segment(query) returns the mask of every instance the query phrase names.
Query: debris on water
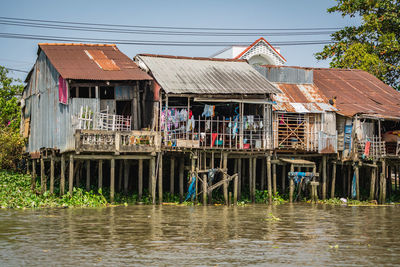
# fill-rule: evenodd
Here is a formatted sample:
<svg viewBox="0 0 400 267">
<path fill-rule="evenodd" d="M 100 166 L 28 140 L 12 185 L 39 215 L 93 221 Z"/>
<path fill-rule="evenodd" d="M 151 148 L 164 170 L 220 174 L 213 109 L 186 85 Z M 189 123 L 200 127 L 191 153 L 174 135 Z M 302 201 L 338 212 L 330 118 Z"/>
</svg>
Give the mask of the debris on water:
<svg viewBox="0 0 400 267">
<path fill-rule="evenodd" d="M 332 245 L 328 246 L 332 249 L 338 249 L 339 247 L 339 245 L 337 244 L 333 246 Z"/>
<path fill-rule="evenodd" d="M 340 198 L 340 201 L 344 203 L 347 203 L 347 199 L 345 198 Z"/>
<path fill-rule="evenodd" d="M 269 221 L 280 221 L 281 219 L 280 218 L 275 216 L 271 213 L 269 213 L 267 218 L 264 220 Z"/>
</svg>

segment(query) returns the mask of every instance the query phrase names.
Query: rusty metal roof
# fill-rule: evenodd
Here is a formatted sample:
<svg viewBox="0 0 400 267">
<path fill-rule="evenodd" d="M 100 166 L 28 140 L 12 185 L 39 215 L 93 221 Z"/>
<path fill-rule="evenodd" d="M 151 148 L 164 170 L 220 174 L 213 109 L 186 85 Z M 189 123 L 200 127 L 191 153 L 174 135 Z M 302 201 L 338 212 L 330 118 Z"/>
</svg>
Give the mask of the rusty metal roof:
<svg viewBox="0 0 400 267">
<path fill-rule="evenodd" d="M 353 116 L 356 114 L 365 114 L 377 117 L 387 118 L 400 119 L 400 93 L 367 72 L 360 70 L 336 69 L 313 69 L 314 73 L 314 83 L 323 94 L 329 99 L 337 97 L 336 105 L 339 110 L 338 113 L 347 116 Z"/>
<path fill-rule="evenodd" d="M 280 91 L 261 75 L 245 61 L 241 60 L 214 59 L 206 58 L 195 58 L 157 55 L 145 55 L 136 55 L 136 60 L 143 69 L 151 71 L 154 78 L 167 93 L 179 94 L 183 93 L 198 94 L 261 94 L 280 93 Z"/>
<path fill-rule="evenodd" d="M 115 45 L 95 44 L 76 44 L 54 43 L 39 43 L 38 55 L 42 50 L 44 52 L 52 64 L 64 79 L 87 80 L 100 80 L 104 81 L 127 80 L 151 80 L 152 78 L 138 67 L 131 59 L 120 51 Z"/>
</svg>

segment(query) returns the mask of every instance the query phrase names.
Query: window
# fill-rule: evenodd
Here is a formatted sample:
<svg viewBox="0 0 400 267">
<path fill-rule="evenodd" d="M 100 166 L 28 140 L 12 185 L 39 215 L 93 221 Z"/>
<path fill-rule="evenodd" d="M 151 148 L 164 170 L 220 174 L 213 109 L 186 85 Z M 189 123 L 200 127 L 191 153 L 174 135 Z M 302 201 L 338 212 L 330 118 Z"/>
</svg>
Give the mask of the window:
<svg viewBox="0 0 400 267">
<path fill-rule="evenodd" d="M 103 87 L 99 87 L 100 93 L 100 99 L 113 99 L 115 98 L 114 93 L 115 93 L 114 91 L 114 87 L 106 86 L 101 86 Z"/>
<path fill-rule="evenodd" d="M 70 97 L 73 98 L 96 98 L 95 87 L 89 87 L 85 86 L 77 87 L 75 86 L 70 88 Z"/>
</svg>

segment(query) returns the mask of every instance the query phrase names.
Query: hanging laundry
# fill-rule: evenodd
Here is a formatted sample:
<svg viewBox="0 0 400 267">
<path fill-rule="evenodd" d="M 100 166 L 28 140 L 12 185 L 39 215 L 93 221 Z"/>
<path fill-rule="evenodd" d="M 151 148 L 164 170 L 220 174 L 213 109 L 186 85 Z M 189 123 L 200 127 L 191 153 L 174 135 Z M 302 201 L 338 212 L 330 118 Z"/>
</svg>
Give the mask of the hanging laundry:
<svg viewBox="0 0 400 267">
<path fill-rule="evenodd" d="M 211 148 L 215 145 L 217 145 L 214 143 L 216 143 L 218 135 L 218 133 L 212 133 L 212 137 Z"/>
<path fill-rule="evenodd" d="M 209 105 L 205 105 L 204 108 L 202 115 L 204 117 L 213 117 L 215 113 L 215 106 Z"/>
<path fill-rule="evenodd" d="M 207 131 L 211 129 L 211 121 L 209 120 L 207 120 L 205 124 L 205 131 Z"/>
<path fill-rule="evenodd" d="M 186 109 L 182 109 L 179 113 L 179 121 L 181 122 L 185 122 L 187 121 L 188 113 Z"/>
</svg>

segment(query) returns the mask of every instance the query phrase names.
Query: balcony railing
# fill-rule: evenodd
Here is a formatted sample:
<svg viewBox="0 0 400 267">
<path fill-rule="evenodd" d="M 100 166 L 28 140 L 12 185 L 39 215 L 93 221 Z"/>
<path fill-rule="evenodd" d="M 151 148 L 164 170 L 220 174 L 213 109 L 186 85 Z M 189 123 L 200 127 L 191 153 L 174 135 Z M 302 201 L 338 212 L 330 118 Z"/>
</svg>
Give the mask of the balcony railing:
<svg viewBox="0 0 400 267">
<path fill-rule="evenodd" d="M 381 158 L 386 156 L 386 142 L 381 140 L 383 139 L 377 136 L 373 136 L 373 137 L 362 140 L 358 140 L 356 143 L 356 147 L 357 151 L 356 151 L 360 157 L 364 159 L 377 160 Z"/>
</svg>

